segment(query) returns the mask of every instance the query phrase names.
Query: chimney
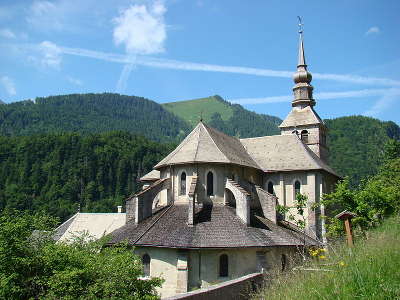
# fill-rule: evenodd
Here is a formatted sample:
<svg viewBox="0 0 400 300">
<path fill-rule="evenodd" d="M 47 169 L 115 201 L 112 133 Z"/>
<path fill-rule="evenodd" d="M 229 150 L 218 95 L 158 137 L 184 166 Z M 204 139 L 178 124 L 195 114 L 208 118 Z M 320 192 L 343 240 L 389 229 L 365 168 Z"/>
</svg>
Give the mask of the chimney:
<svg viewBox="0 0 400 300">
<path fill-rule="evenodd" d="M 118 213 L 122 213 L 122 206 L 118 205 L 120 206 L 117 206 L 117 209 Z"/>
</svg>

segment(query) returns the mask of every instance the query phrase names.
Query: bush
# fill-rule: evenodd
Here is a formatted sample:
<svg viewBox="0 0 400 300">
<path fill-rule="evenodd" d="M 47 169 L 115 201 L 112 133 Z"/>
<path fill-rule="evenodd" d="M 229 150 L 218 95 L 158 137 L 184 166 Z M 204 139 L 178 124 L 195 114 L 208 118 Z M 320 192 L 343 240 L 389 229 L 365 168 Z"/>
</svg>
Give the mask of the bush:
<svg viewBox="0 0 400 300">
<path fill-rule="evenodd" d="M 110 248 L 103 248 L 104 241 L 95 242 L 78 239 L 70 244 L 56 243 L 52 238 L 51 232 L 45 231 L 55 224 L 55 220 L 43 215 L 34 215 L 11 213 L 5 213 L 0 218 L 0 299 L 7 299 L 145 299 L 159 299 L 154 288 L 161 285 L 162 280 L 158 278 L 153 278 L 146 280 L 139 279 L 142 274 L 142 266 L 140 260 L 127 245 L 123 244 Z"/>
</svg>

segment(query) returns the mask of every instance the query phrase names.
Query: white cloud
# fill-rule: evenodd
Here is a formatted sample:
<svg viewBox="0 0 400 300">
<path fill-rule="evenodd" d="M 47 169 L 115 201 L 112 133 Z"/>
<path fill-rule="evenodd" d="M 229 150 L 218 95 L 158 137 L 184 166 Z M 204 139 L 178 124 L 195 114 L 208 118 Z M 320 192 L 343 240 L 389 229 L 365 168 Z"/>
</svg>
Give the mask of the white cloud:
<svg viewBox="0 0 400 300">
<path fill-rule="evenodd" d="M 16 37 L 16 36 L 10 29 L 6 28 L 2 28 L 1 30 L 0 28 L 0 36 L 4 38 L 11 39 L 15 39 Z"/>
<path fill-rule="evenodd" d="M 378 34 L 381 32 L 379 28 L 380 27 L 374 26 L 372 27 L 370 27 L 365 33 L 365 35 Z"/>
<path fill-rule="evenodd" d="M 82 86 L 83 84 L 83 82 L 79 79 L 69 76 L 66 77 L 66 78 L 68 82 L 69 82 L 73 84 L 78 86 Z"/>
<path fill-rule="evenodd" d="M 40 50 L 42 56 L 40 60 L 41 66 L 57 69 L 61 68 L 60 67 L 62 58 L 61 57 L 61 50 L 57 45 L 53 43 L 48 41 L 45 41 L 39 44 L 39 52 Z"/>
<path fill-rule="evenodd" d="M 15 85 L 13 81 L 10 77 L 6 76 L 1 76 L 0 79 L 0 83 L 2 84 L 8 95 L 12 96 L 16 95 L 17 92 L 16 91 Z"/>
<path fill-rule="evenodd" d="M 124 45 L 127 53 L 134 54 L 152 54 L 164 52 L 164 43 L 167 37 L 166 30 L 166 25 L 164 21 L 164 15 L 167 9 L 162 1 L 156 1 L 149 5 L 132 5 L 125 10 L 121 11 L 120 16 L 114 18 L 115 27 L 113 34 L 115 45 Z"/>
<path fill-rule="evenodd" d="M 121 11 L 119 16 L 113 19 L 115 26 L 113 34 L 114 41 L 117 46 L 121 44 L 125 46 L 125 51 L 131 56 L 131 60 L 135 61 L 135 56 L 138 54 L 146 55 L 164 52 L 164 44 L 167 37 L 166 30 L 166 25 L 164 21 L 164 15 L 167 10 L 163 2 L 159 0 L 145 5 L 132 5 L 126 9 Z M 116 91 L 121 93 L 125 91 L 130 74 L 134 68 L 133 61 L 124 66 L 116 87 Z"/>
</svg>

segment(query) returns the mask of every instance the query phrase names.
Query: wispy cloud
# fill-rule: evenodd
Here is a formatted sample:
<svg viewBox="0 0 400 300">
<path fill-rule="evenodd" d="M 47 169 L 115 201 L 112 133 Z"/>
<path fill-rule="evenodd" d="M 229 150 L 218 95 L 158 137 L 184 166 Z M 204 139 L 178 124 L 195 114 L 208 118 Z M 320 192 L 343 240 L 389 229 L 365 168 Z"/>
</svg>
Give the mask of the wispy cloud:
<svg viewBox="0 0 400 300">
<path fill-rule="evenodd" d="M 60 47 L 62 53 L 70 55 L 81 56 L 117 63 L 125 64 L 134 62 L 137 65 L 141 65 L 149 67 L 171 69 L 191 71 L 219 72 L 251 75 L 258 76 L 292 78 L 293 71 L 289 71 L 265 69 L 247 67 L 215 65 L 165 59 L 142 56 L 138 56 L 135 58 L 125 55 L 95 51 L 84 49 L 76 48 Z M 321 80 L 328 80 L 366 85 L 389 86 L 400 86 L 400 81 L 387 78 L 369 77 L 346 74 L 335 74 L 313 73 L 313 78 Z"/>
<path fill-rule="evenodd" d="M 3 87 L 7 93 L 8 95 L 13 96 L 17 94 L 16 88 L 14 83 L 12 79 L 10 77 L 6 76 L 1 76 L 0 78 L 0 82 Z"/>
<path fill-rule="evenodd" d="M 144 55 L 160 53 L 165 51 L 164 44 L 167 37 L 166 26 L 164 19 L 164 15 L 167 10 L 163 2 L 159 0 L 148 3 L 148 5 L 131 5 L 126 9 L 121 11 L 119 16 L 113 19 L 115 26 L 113 33 L 114 41 L 116 45 L 124 45 L 126 53 L 130 56 L 131 60 L 135 61 L 135 56 L 139 54 Z M 116 91 L 121 92 L 125 91 L 130 74 L 134 67 L 133 62 L 129 62 L 123 69 L 117 84 Z"/>
<path fill-rule="evenodd" d="M 319 100 L 339 99 L 350 98 L 375 97 L 373 96 L 387 96 L 385 95 L 400 96 L 400 88 L 388 88 L 386 89 L 370 89 L 356 90 L 340 92 L 323 92 L 314 94 L 314 97 Z M 244 105 L 249 104 L 277 103 L 280 102 L 289 102 L 293 99 L 293 95 L 286 95 L 284 96 L 265 97 L 255 98 L 251 98 L 229 99 L 230 102 Z"/>
<path fill-rule="evenodd" d="M 367 36 L 373 34 L 379 34 L 381 32 L 379 27 L 375 26 L 371 27 L 365 32 L 366 37 Z"/>
<path fill-rule="evenodd" d="M 60 48 L 55 44 L 49 41 L 43 41 L 43 42 L 33 47 L 33 51 L 34 52 L 30 53 L 29 60 L 39 67 L 43 68 L 47 68 L 59 70 L 61 65 L 62 59 L 62 52 Z"/>
<path fill-rule="evenodd" d="M 78 86 L 82 86 L 83 84 L 83 82 L 79 79 L 69 76 L 66 77 L 66 78 L 69 83 L 70 81 L 70 83 Z"/>
<path fill-rule="evenodd" d="M 388 89 L 376 102 L 371 108 L 363 113 L 363 115 L 376 117 L 382 112 L 388 108 L 393 104 L 393 102 L 400 100 L 400 89 Z"/>
<path fill-rule="evenodd" d="M 1 29 L 0 30 L 0 37 L 2 37 L 8 39 L 14 39 L 16 38 L 16 34 L 15 36 L 14 32 L 7 28 L 3 28 Z"/>
</svg>

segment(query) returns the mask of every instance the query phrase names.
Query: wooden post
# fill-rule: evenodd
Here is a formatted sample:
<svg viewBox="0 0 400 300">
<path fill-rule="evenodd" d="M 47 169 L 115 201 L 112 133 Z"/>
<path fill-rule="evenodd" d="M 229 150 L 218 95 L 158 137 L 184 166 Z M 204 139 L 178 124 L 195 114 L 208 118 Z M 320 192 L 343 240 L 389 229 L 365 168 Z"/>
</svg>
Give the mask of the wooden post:
<svg viewBox="0 0 400 300">
<path fill-rule="evenodd" d="M 352 247 L 353 245 L 353 240 L 351 226 L 351 220 L 352 219 L 348 218 L 344 220 L 345 227 L 347 239 L 347 243 L 349 247 Z"/>
<path fill-rule="evenodd" d="M 351 219 L 357 215 L 353 213 L 346 210 L 335 216 L 335 218 L 339 219 L 343 221 L 344 221 L 345 229 L 346 233 L 347 241 L 348 246 L 351 247 L 353 246 L 353 239 L 351 225 Z"/>
</svg>

